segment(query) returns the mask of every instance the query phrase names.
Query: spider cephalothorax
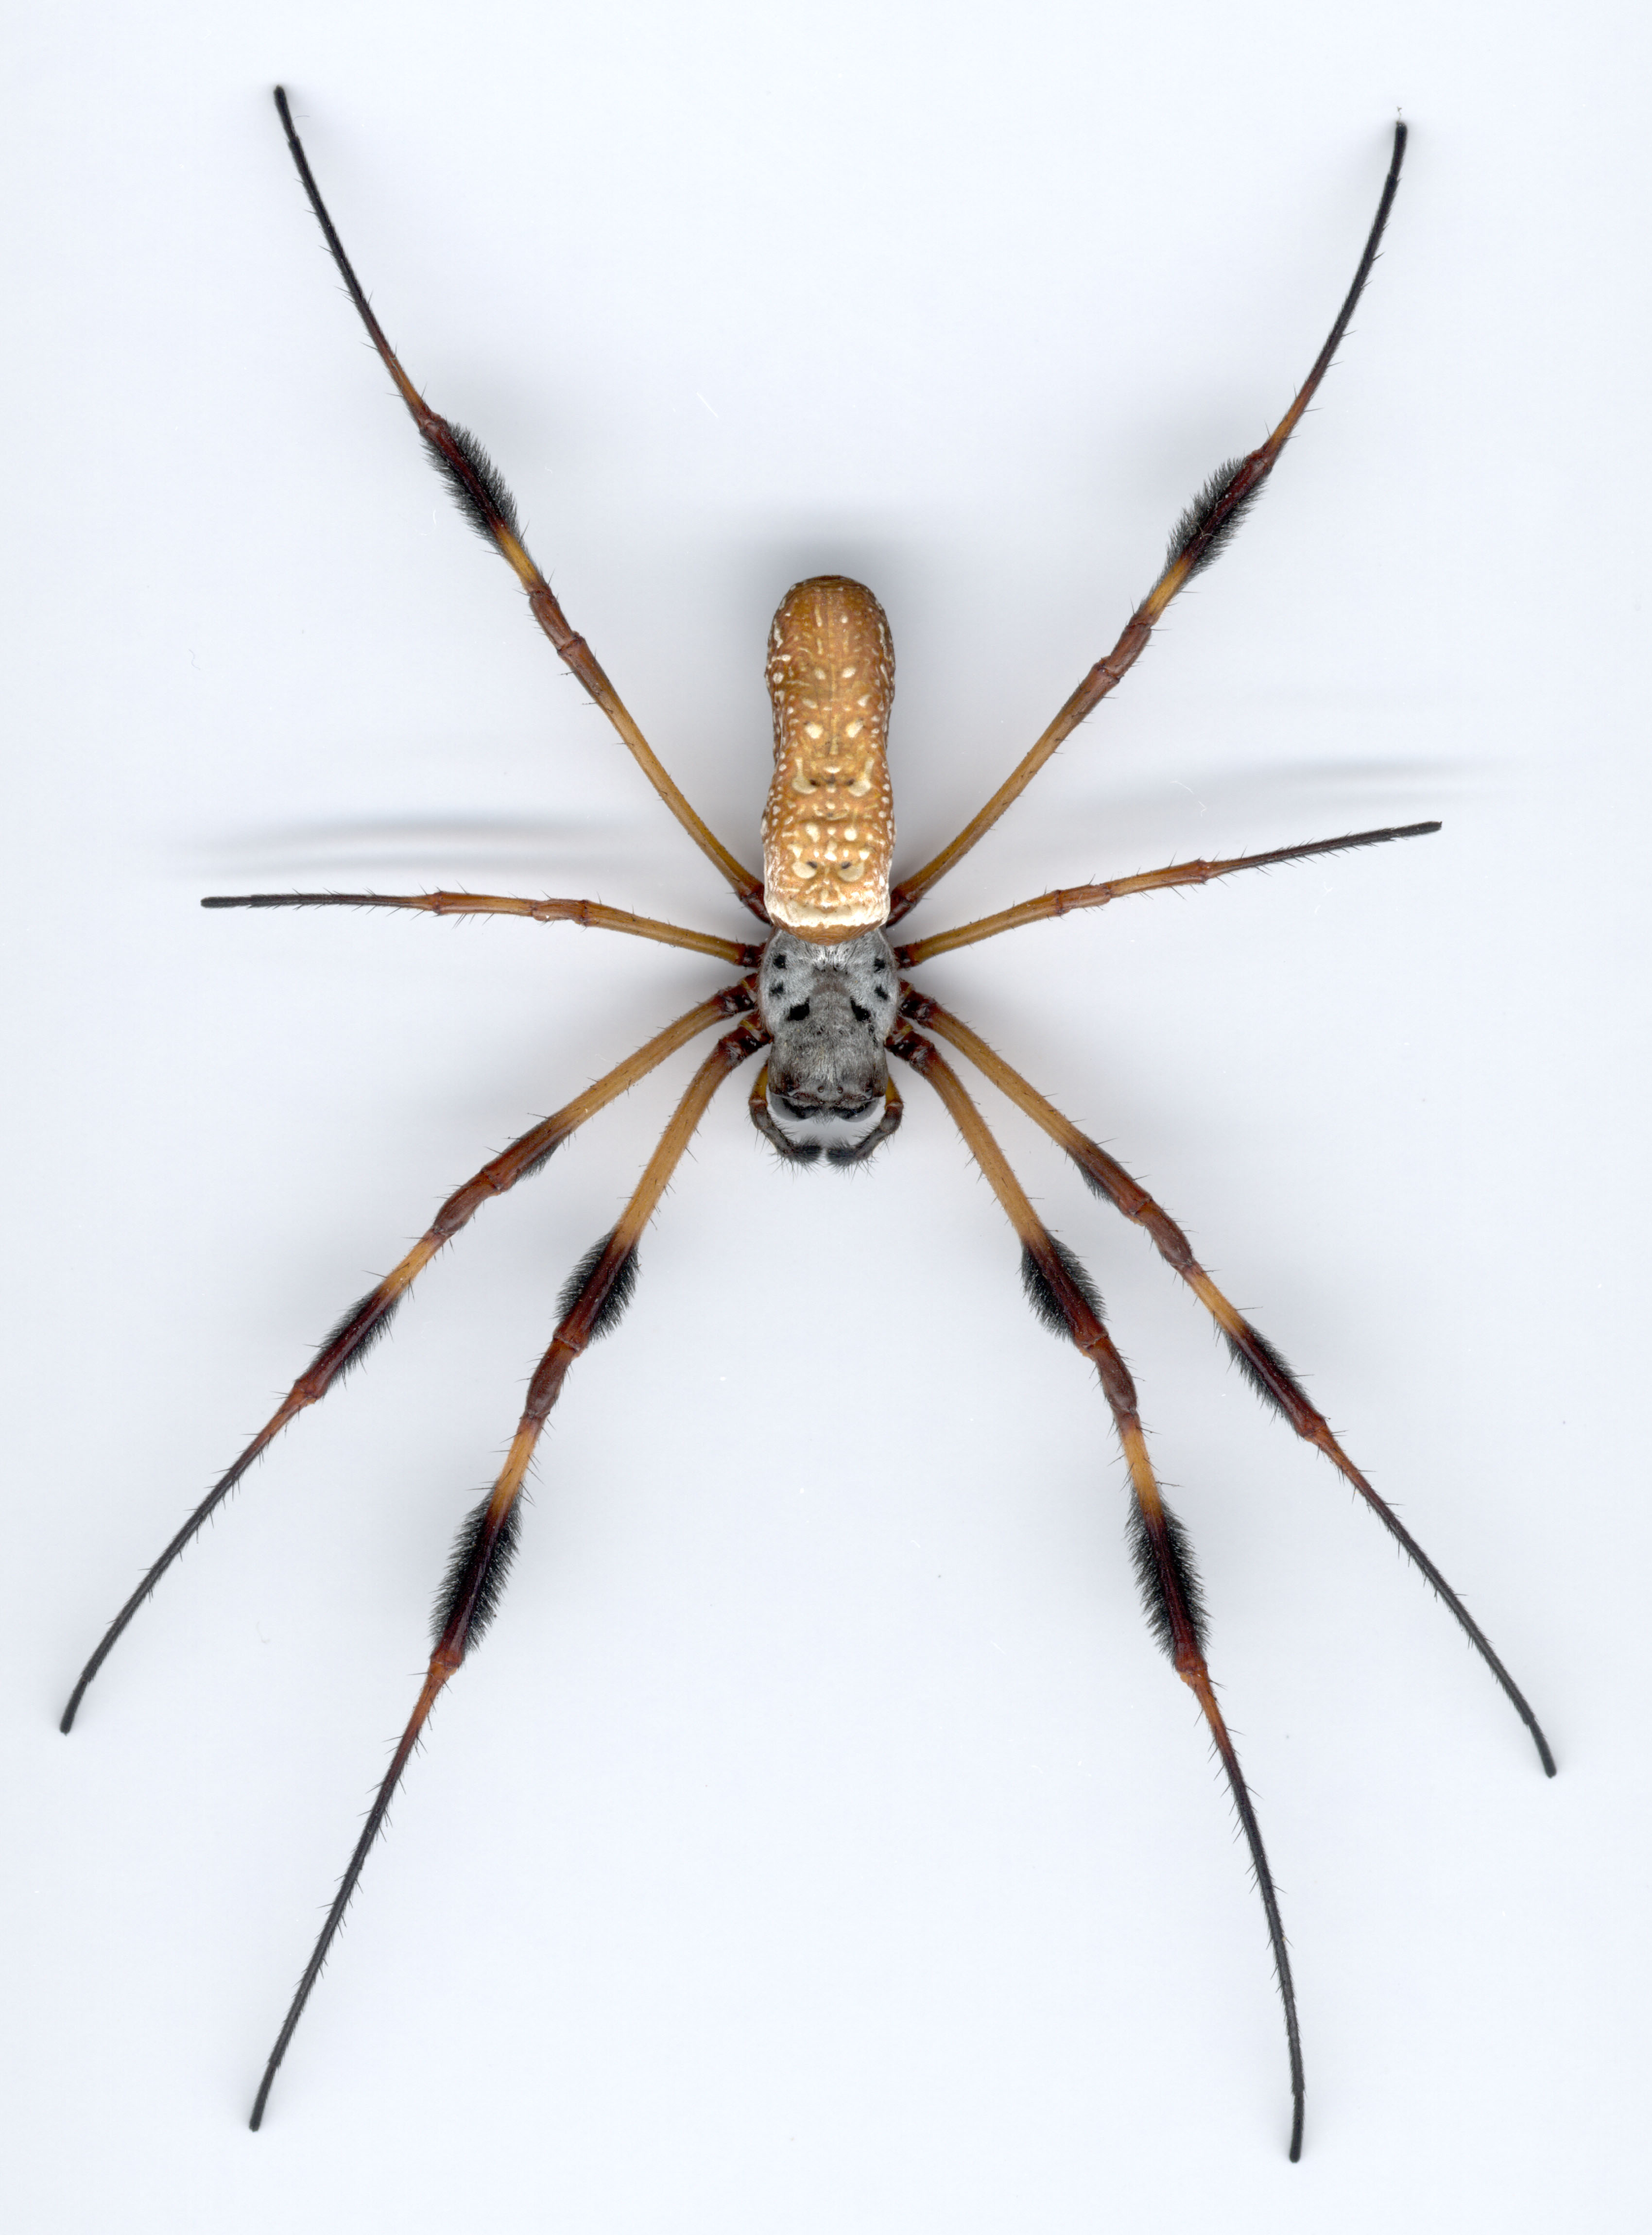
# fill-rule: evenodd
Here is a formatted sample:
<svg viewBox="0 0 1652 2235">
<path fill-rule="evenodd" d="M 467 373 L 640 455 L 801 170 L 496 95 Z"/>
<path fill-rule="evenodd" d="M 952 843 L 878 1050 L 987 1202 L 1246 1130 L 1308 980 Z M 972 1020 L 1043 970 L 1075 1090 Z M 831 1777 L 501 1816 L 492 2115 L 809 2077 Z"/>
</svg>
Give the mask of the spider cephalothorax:
<svg viewBox="0 0 1652 2235">
<path fill-rule="evenodd" d="M 831 945 L 815 944 L 790 931 L 777 930 L 764 949 L 758 973 L 758 1007 L 772 1048 L 751 1103 L 754 1124 L 788 1160 L 812 1163 L 823 1152 L 835 1165 L 862 1162 L 896 1129 L 901 1104 L 893 1098 L 885 1048 L 897 1021 L 898 973 L 894 952 L 879 930 Z"/>
<path fill-rule="evenodd" d="M 259 2125 L 273 2080 L 406 1766 L 441 1693 L 493 1616 L 516 1542 L 523 1485 L 541 1432 L 574 1360 L 619 1320 L 636 1280 L 638 1240 L 719 1084 L 767 1046 L 749 1102 L 753 1124 L 790 1161 L 861 1163 L 897 1129 L 901 1107 L 888 1071 L 891 1054 L 931 1083 L 949 1111 L 1016 1234 L 1028 1299 L 1044 1322 L 1094 1367 L 1128 1471 L 1127 1530 L 1151 1629 L 1196 1701 L 1225 1772 L 1264 1908 L 1286 2023 L 1293 2099 L 1290 2155 L 1301 2148 L 1304 2084 L 1291 1970 L 1275 1892 L 1255 1813 L 1210 1679 L 1202 1599 L 1184 1533 L 1163 1498 L 1144 1436 L 1134 1386 L 1082 1264 L 1044 1225 L 937 1039 L 953 1046 L 1058 1143 L 1091 1190 L 1137 1225 L 1209 1314 L 1251 1386 L 1341 1473 L 1437 1592 L 1527 1726 L 1548 1773 L 1555 1764 L 1531 1710 L 1461 1601 L 1345 1452 L 1283 1360 L 1216 1285 L 1174 1221 L 1127 1172 L 969 1028 L 904 977 L 928 958 L 1072 909 L 1276 862 L 1426 834 L 1435 822 L 1372 830 L 1223 861 L 1198 862 L 1042 895 L 996 914 L 895 947 L 886 936 L 1007 809 L 1045 763 L 1135 663 L 1169 602 L 1229 541 L 1319 387 L 1370 274 L 1399 182 L 1406 129 L 1399 125 L 1379 208 L 1347 297 L 1303 385 L 1266 442 L 1218 469 L 1177 523 L 1158 577 L 1124 629 L 979 814 L 934 860 L 891 885 L 895 830 L 886 747 L 895 669 L 887 620 L 869 590 L 837 574 L 799 583 L 782 600 L 769 644 L 777 766 L 763 823 L 762 881 L 711 834 L 666 773 L 526 548 L 504 481 L 472 437 L 431 410 L 407 376 L 368 305 L 319 195 L 279 89 L 275 97 L 295 164 L 357 311 L 464 515 L 515 572 L 536 620 L 738 901 L 766 927 L 760 944 L 636 916 L 589 901 L 469 895 L 254 895 L 208 899 L 206 907 L 351 905 L 578 922 L 688 949 L 741 973 L 497 1156 L 443 1203 L 419 1242 L 341 1321 L 266 1425 L 166 1545 L 88 1661 L 62 1720 L 68 1731 L 89 1682 L 161 1576 L 280 1432 L 362 1357 L 425 1267 L 484 1204 L 539 1170 L 576 1128 L 703 1032 L 724 1028 L 687 1088 L 620 1219 L 574 1268 L 495 1485 L 463 1521 L 436 1609 L 434 1642 L 423 1684 L 267 2063 L 251 2120 Z"/>
</svg>

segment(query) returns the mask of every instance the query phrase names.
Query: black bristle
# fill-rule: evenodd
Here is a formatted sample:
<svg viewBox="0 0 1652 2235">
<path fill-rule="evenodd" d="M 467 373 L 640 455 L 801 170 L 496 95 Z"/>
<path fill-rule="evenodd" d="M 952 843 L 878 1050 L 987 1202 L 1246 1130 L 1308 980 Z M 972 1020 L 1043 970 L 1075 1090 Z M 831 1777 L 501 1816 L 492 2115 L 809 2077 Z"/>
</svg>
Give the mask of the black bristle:
<svg viewBox="0 0 1652 2235">
<path fill-rule="evenodd" d="M 823 1144 L 818 1141 L 792 1142 L 777 1125 L 774 1135 L 769 1137 L 777 1154 L 784 1161 L 803 1166 L 815 1164 L 823 1156 Z"/>
<path fill-rule="evenodd" d="M 358 1365 L 385 1333 L 403 1300 L 398 1294 L 374 1318 L 364 1326 L 352 1346 L 334 1369 L 334 1378 L 340 1378 Z M 363 1321 L 374 1304 L 378 1294 L 377 1288 L 349 1309 L 332 1327 L 316 1353 L 318 1359 L 346 1340 Z"/>
<path fill-rule="evenodd" d="M 495 1617 L 519 1544 L 521 1504 L 514 1504 L 492 1542 L 479 1577 L 472 1574 L 483 1540 L 491 1495 L 483 1498 L 462 1524 L 432 1612 L 433 1637 L 439 1643 L 457 1613 L 468 1602 L 470 1612 L 463 1639 L 465 1652 L 474 1646 Z"/>
<path fill-rule="evenodd" d="M 538 1173 L 564 1143 L 561 1137 L 553 1140 L 523 1165 L 516 1176 L 519 1182 Z"/>
<path fill-rule="evenodd" d="M 1229 1334 L 1226 1339 L 1232 1360 L 1248 1385 L 1263 1402 L 1289 1417 L 1289 1410 L 1257 1363 L 1256 1353 L 1291 1390 L 1307 1402 L 1291 1367 L 1275 1347 L 1254 1328 L 1247 1326 L 1249 1347 Z"/>
<path fill-rule="evenodd" d="M 613 1331 L 634 1295 L 639 1269 L 639 1255 L 634 1247 L 620 1262 L 589 1329 L 588 1340 L 594 1340 Z M 584 1255 L 566 1281 L 558 1300 L 559 1319 L 565 1319 L 574 1309 L 606 1250 L 611 1235 L 604 1235 Z"/>
<path fill-rule="evenodd" d="M 1153 1540 L 1138 1503 L 1132 1498 L 1127 1520 L 1127 1537 L 1145 1612 L 1150 1629 L 1163 1649 L 1174 1659 L 1175 1638 L 1170 1605 Z M 1183 1526 L 1167 1505 L 1162 1509 L 1176 1585 L 1192 1626 L 1195 1641 L 1203 1655 L 1206 1647 L 1208 1622 L 1202 1587 L 1194 1564 L 1190 1543 Z"/>
<path fill-rule="evenodd" d="M 1020 1266 L 1023 1288 L 1032 1309 L 1045 1327 L 1058 1337 L 1070 1338 L 1072 1331 L 1059 1295 L 1031 1249 L 1024 1247 Z M 1064 1273 L 1098 1321 L 1105 1318 L 1104 1303 L 1089 1274 L 1069 1247 L 1052 1235 L 1050 1241 Z"/>
<path fill-rule="evenodd" d="M 516 505 L 502 474 L 475 436 L 462 426 L 449 423 L 447 430 L 469 472 L 467 475 L 433 441 L 429 445 L 431 458 L 463 516 L 478 534 L 492 543 L 496 526 L 502 526 L 513 537 L 521 538 Z"/>
<path fill-rule="evenodd" d="M 1093 1170 L 1077 1156 L 1070 1156 L 1070 1159 L 1087 1190 L 1098 1199 L 1111 1203 L 1114 1199 L 1111 1191 Z"/>
<path fill-rule="evenodd" d="M 1242 457 L 1226 461 L 1207 481 L 1181 515 L 1170 538 L 1165 565 L 1167 570 L 1196 549 L 1189 579 L 1199 573 L 1222 554 L 1261 493 L 1262 482 L 1258 482 L 1224 513 L 1221 511 L 1233 482 L 1246 462 Z"/>
<path fill-rule="evenodd" d="M 859 1142 L 852 1145 L 836 1144 L 827 1150 L 827 1161 L 834 1168 L 842 1170 L 862 1168 L 883 1144 L 899 1131 L 903 1117 L 902 1108 L 898 1104 L 888 1105 L 879 1124 Z"/>
</svg>

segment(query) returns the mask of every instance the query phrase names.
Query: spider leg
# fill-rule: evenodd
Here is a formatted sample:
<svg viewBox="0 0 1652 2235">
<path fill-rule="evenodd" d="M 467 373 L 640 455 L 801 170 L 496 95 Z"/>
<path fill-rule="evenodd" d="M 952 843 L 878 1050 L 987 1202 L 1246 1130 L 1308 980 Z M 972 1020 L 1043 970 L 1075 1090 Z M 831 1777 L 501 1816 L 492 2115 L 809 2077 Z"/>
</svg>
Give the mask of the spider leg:
<svg viewBox="0 0 1652 2235">
<path fill-rule="evenodd" d="M 1236 1308 L 1198 1262 L 1183 1232 L 1113 1157 L 1078 1130 L 967 1026 L 931 1000 L 905 986 L 901 1013 L 952 1043 L 1065 1151 L 1090 1188 L 1144 1230 L 1163 1258 L 1197 1295 L 1226 1339 L 1232 1357 L 1252 1389 L 1282 1414 L 1298 1435 L 1321 1450 L 1367 1504 L 1451 1612 L 1529 1731 L 1547 1775 L 1557 1773 L 1553 1753 L 1535 1714 L 1484 1633 L 1434 1563 L 1344 1451 L 1280 1353 Z"/>
<path fill-rule="evenodd" d="M 541 922 L 574 921 L 582 927 L 625 933 L 669 946 L 692 950 L 745 968 L 754 968 L 761 959 L 762 947 L 642 917 L 586 900 L 555 898 L 539 899 L 437 891 L 416 895 L 384 895 L 374 894 L 258 894 L 202 898 L 203 908 L 264 908 L 338 906 L 410 909 L 442 916 L 495 914 L 526 916 Z"/>
<path fill-rule="evenodd" d="M 61 1720 L 60 1730 L 69 1733 L 84 1694 L 122 1634 L 164 1575 L 242 1478 L 252 1464 L 295 1417 L 321 1399 L 384 1332 L 417 1275 L 484 1203 L 537 1170 L 577 1128 L 707 1028 L 756 1007 L 755 981 L 748 979 L 719 992 L 689 1011 L 566 1106 L 541 1122 L 495 1157 L 442 1203 L 429 1228 L 393 1270 L 342 1318 L 272 1416 L 171 1538 L 115 1617 L 77 1681 Z"/>
<path fill-rule="evenodd" d="M 519 578 L 536 620 L 558 653 L 612 724 L 663 802 L 751 911 L 765 921 L 761 880 L 738 862 L 698 816 L 664 769 L 585 640 L 569 625 L 560 604 L 521 539 L 514 501 L 498 470 L 472 435 L 431 411 L 403 370 L 366 299 L 315 182 L 292 121 L 285 88 L 277 87 L 273 97 L 295 166 L 343 281 L 375 347 L 462 513 L 481 534 L 493 541 Z"/>
<path fill-rule="evenodd" d="M 1204 883 L 1233 873 L 1438 832 L 1443 826 L 1437 821 L 1381 829 L 1257 854 L 1211 861 L 1196 860 L 1099 883 L 1052 891 L 996 914 L 895 949 L 902 967 L 914 967 L 936 955 L 982 941 L 1007 930 L 1079 910 L 1101 907 L 1118 898 L 1148 891 Z"/>
<path fill-rule="evenodd" d="M 560 1323 L 529 1384 L 526 1404 L 505 1462 L 491 1491 L 463 1524 L 436 1607 L 436 1642 L 417 1701 L 379 1788 L 265 2069 L 251 2116 L 252 2129 L 259 2128 L 274 2079 L 323 1965 L 398 1783 L 439 1694 L 493 1617 L 515 1548 L 521 1491 L 536 1443 L 571 1367 L 589 1344 L 617 1324 L 635 1286 L 638 1242 L 718 1085 L 769 1039 L 760 1023 L 731 1030 L 696 1072 L 617 1225 L 580 1263 L 562 1294 Z"/>
<path fill-rule="evenodd" d="M 1220 554 L 1249 510 L 1330 366 L 1373 266 L 1397 188 L 1407 138 L 1407 127 L 1401 121 L 1395 126 L 1391 161 L 1374 220 L 1350 289 L 1322 349 L 1287 412 L 1262 446 L 1220 467 L 1186 509 L 1172 534 L 1164 567 L 1109 653 L 1092 667 L 1018 766 L 969 823 L 930 862 L 893 889 L 888 922 L 897 922 L 1002 816 L 1052 756 L 1139 659 L 1166 607 L 1180 590 Z"/>
<path fill-rule="evenodd" d="M 1150 1627 L 1198 1702 L 1223 1766 L 1246 1843 L 1264 1911 L 1285 2020 L 1293 2107 L 1289 2158 L 1300 2158 L 1304 2111 L 1304 2074 L 1291 1970 L 1276 1893 L 1252 1800 L 1214 1689 L 1205 1655 L 1205 1622 L 1185 1532 L 1162 1498 L 1148 1454 L 1131 1376 L 1102 1324 L 1100 1301 L 1078 1259 L 1046 1229 L 958 1077 L 931 1042 L 903 1024 L 888 1040 L 888 1050 L 919 1071 L 939 1093 L 1023 1244 L 1022 1277 L 1033 1308 L 1054 1333 L 1065 1334 L 1097 1371 L 1126 1460 L 1133 1496 L 1131 1537 Z"/>
</svg>

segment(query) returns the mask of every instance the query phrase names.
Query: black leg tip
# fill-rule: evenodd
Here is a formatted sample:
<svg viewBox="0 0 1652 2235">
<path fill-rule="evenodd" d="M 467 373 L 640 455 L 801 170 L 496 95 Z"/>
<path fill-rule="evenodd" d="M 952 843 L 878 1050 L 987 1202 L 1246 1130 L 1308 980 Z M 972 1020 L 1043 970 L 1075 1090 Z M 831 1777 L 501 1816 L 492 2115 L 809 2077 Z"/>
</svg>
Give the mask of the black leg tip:
<svg viewBox="0 0 1652 2235">
<path fill-rule="evenodd" d="M 276 2067 L 273 2062 L 266 2068 L 257 2093 L 249 2120 L 249 2130 L 255 2133 L 260 2130 L 275 2077 Z"/>
</svg>

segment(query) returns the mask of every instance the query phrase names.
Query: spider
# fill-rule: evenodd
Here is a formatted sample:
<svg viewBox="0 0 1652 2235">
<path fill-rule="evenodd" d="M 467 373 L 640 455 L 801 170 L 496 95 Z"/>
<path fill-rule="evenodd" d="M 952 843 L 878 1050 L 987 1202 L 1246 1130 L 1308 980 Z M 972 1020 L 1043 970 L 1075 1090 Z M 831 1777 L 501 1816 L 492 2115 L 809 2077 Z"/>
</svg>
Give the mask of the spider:
<svg viewBox="0 0 1652 2235">
<path fill-rule="evenodd" d="M 527 550 L 503 477 L 474 437 L 429 409 L 397 359 L 357 282 L 278 87 L 273 98 L 295 167 L 349 296 L 462 515 L 512 567 L 538 625 L 632 753 L 660 798 L 764 930 L 748 943 L 580 901 L 457 894 L 259 894 L 206 898 L 207 908 L 351 906 L 571 921 L 699 953 L 739 973 L 502 1151 L 449 1196 L 403 1260 L 341 1319 L 274 1412 L 161 1550 L 86 1663 L 61 1720 L 65 1734 L 107 1656 L 161 1577 L 281 1431 L 363 1360 L 421 1272 L 484 1203 L 537 1171 L 576 1129 L 703 1033 L 724 1028 L 684 1093 L 620 1218 L 574 1268 L 495 1487 L 463 1521 L 436 1602 L 429 1669 L 267 2061 L 250 2118 L 254 2129 L 408 1762 L 442 1692 L 493 1620 L 518 1543 L 521 1493 L 540 1435 L 573 1364 L 621 1318 L 636 1285 L 639 1238 L 723 1080 L 766 1049 L 748 1097 L 750 1121 L 782 1158 L 800 1165 L 862 1166 L 896 1133 L 903 1113 L 890 1056 L 928 1083 L 945 1105 L 1019 1241 L 1024 1289 L 1037 1316 L 1094 1368 L 1126 1463 L 1131 1550 L 1150 1628 L 1197 1703 L 1224 1773 L 1262 1904 L 1284 2019 L 1292 2104 L 1289 2157 L 1301 2153 L 1305 2082 L 1291 1968 L 1274 1883 L 1254 1807 L 1209 1671 L 1203 1597 L 1185 1531 L 1162 1495 L 1144 1437 L 1134 1386 L 1084 1265 L 1039 1217 L 941 1043 L 964 1057 L 1066 1152 L 1091 1191 L 1136 1224 L 1206 1308 L 1250 1387 L 1350 1484 L 1450 1610 L 1531 1733 L 1546 1774 L 1556 1764 L 1533 1712 L 1457 1594 L 1345 1452 L 1281 1355 L 1219 1290 L 1166 1210 L 962 1020 L 920 990 L 908 974 L 929 959 L 1048 917 L 1286 862 L 1428 835 L 1438 821 L 1390 827 L 1048 892 L 987 917 L 897 946 L 888 936 L 1005 814 L 1046 763 L 1137 661 L 1171 600 L 1223 552 L 1257 496 L 1332 363 L 1374 265 L 1400 180 L 1408 130 L 1398 122 L 1380 202 L 1348 292 L 1322 348 L 1286 413 L 1261 446 L 1216 470 L 1175 525 L 1163 569 L 1119 635 L 987 803 L 934 859 L 890 883 L 895 832 L 886 744 L 895 672 L 888 625 L 873 593 L 844 576 L 819 575 L 786 592 L 769 636 L 767 679 L 774 711 L 775 770 L 762 824 L 763 875 L 748 869 L 705 826 L 665 771 Z"/>
</svg>

